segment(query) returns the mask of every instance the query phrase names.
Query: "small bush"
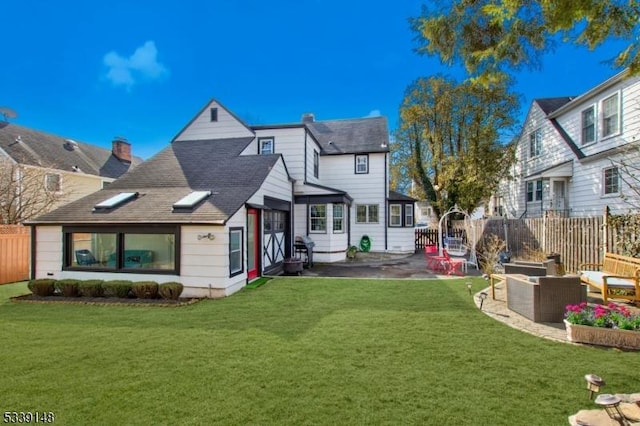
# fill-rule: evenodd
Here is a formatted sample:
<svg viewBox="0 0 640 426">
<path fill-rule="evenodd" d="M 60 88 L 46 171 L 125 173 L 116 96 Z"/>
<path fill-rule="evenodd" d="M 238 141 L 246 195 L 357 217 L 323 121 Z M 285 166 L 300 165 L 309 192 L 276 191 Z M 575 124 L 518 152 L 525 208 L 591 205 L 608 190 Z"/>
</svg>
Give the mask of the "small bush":
<svg viewBox="0 0 640 426">
<path fill-rule="evenodd" d="M 159 285 L 158 292 L 160 296 L 164 299 L 171 300 L 178 300 L 183 290 L 183 284 L 178 282 L 167 282 Z"/>
<path fill-rule="evenodd" d="M 158 297 L 158 290 L 159 286 L 157 282 L 151 281 L 142 281 L 138 282 L 133 282 L 132 290 L 136 297 L 143 299 L 154 299 Z"/>
<path fill-rule="evenodd" d="M 133 283 L 132 281 L 122 280 L 114 280 L 110 281 L 105 281 L 102 285 L 105 298 L 106 297 L 129 298 L 131 294 Z"/>
<path fill-rule="evenodd" d="M 80 295 L 78 287 L 80 281 L 75 279 L 63 279 L 55 282 L 55 289 L 60 292 L 62 296 L 69 297 L 77 297 Z"/>
<path fill-rule="evenodd" d="M 104 280 L 87 280 L 85 281 L 80 281 L 78 284 L 78 289 L 81 296 L 86 297 L 102 297 L 104 293 L 103 294 L 103 289 L 102 285 Z"/>
<path fill-rule="evenodd" d="M 55 285 L 53 284 L 57 281 L 54 279 L 50 279 L 38 279 L 30 280 L 28 284 L 28 289 L 34 294 L 38 296 L 53 296 L 55 289 Z"/>
</svg>

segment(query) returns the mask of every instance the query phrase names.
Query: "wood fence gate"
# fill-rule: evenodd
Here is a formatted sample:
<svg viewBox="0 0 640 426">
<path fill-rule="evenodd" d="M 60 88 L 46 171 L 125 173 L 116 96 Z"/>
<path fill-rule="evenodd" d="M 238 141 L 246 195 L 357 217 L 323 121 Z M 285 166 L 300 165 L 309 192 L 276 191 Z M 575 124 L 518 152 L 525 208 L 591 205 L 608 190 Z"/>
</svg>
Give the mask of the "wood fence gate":
<svg viewBox="0 0 640 426">
<path fill-rule="evenodd" d="M 0 227 L 0 284 L 10 283 L 29 279 L 30 240 L 30 228 L 19 225 L 4 225 Z"/>
</svg>

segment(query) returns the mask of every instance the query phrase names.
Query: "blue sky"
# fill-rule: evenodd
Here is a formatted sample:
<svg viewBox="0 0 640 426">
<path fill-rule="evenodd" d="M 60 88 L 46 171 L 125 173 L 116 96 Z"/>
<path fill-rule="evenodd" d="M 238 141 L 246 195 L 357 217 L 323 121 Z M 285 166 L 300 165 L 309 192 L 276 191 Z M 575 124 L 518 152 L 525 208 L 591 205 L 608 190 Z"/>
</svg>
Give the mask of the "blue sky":
<svg viewBox="0 0 640 426">
<path fill-rule="evenodd" d="M 226 0 L 147 1 L 13 0 L 2 3 L 2 59 L 0 63 L 0 105 L 14 109 L 19 114 L 12 122 L 43 131 L 108 148 L 114 136 L 125 136 L 132 144 L 133 153 L 146 159 L 162 149 L 212 97 L 216 99 L 250 124 L 285 123 L 299 122 L 302 113 L 313 112 L 318 120 L 382 115 L 388 117 L 390 132 L 397 126 L 398 109 L 406 87 L 416 78 L 440 73 L 462 78 L 462 74 L 441 65 L 438 60 L 413 54 L 415 43 L 407 19 L 420 13 L 421 1 L 307 0 L 288 1 Z M 611 44 L 594 51 L 566 46 L 545 57 L 542 71 L 518 72 L 516 89 L 522 96 L 522 116 L 533 98 L 578 95 L 617 73 L 605 62 L 615 55 L 618 45 Z"/>
</svg>

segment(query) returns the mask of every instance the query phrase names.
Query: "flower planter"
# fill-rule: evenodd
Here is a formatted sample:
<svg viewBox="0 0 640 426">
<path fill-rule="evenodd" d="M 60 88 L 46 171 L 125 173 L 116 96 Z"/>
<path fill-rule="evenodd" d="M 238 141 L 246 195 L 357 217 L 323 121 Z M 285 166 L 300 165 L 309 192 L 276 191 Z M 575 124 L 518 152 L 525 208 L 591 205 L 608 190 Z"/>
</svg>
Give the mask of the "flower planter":
<svg viewBox="0 0 640 426">
<path fill-rule="evenodd" d="M 569 323 L 568 321 L 564 320 L 565 326 L 567 333 L 567 339 L 572 342 L 629 349 L 640 350 L 640 331 L 588 326 Z"/>
</svg>

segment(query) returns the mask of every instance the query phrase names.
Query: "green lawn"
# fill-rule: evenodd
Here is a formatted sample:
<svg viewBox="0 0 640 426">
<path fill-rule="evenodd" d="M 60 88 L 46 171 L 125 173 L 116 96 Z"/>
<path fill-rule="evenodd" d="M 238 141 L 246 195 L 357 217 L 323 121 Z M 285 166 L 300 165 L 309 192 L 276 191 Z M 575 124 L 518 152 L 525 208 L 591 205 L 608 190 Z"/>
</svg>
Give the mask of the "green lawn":
<svg viewBox="0 0 640 426">
<path fill-rule="evenodd" d="M 285 425 L 317 424 L 526 425 L 567 425 L 567 415 L 595 405 L 588 400 L 584 374 L 594 372 L 607 380 L 606 393 L 640 391 L 640 354 L 581 347 L 541 339 L 513 329 L 482 314 L 475 306 L 463 280 L 374 280 L 277 278 L 258 288 L 243 291 L 226 299 L 173 308 L 11 303 L 7 298 L 27 292 L 25 283 L 0 286 L 0 410 L 5 411 L 54 411 L 57 424 L 156 425 L 194 424 Z M 486 280 L 474 279 L 475 292 L 486 286 Z"/>
</svg>

